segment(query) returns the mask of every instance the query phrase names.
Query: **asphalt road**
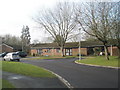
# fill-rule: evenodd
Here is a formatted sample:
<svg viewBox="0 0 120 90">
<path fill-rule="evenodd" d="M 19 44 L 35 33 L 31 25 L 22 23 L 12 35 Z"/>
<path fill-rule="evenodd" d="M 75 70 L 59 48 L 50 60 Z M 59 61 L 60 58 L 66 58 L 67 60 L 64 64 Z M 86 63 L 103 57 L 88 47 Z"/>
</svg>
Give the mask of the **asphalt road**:
<svg viewBox="0 0 120 90">
<path fill-rule="evenodd" d="M 2 78 L 6 80 L 7 80 L 17 88 L 34 88 L 32 89 L 37 88 L 68 88 L 57 78 L 46 78 L 34 77 L 26 76 L 18 74 L 7 72 L 3 72 L 2 70 Z"/>
<path fill-rule="evenodd" d="M 118 70 L 116 69 L 102 68 L 98 67 L 94 67 L 83 65 L 75 64 L 74 61 L 75 60 L 77 59 L 75 58 L 71 59 L 63 59 L 47 60 L 21 60 L 21 62 L 27 63 L 39 66 L 45 68 L 54 72 L 61 76 L 65 79 L 75 88 L 118 88 Z"/>
</svg>

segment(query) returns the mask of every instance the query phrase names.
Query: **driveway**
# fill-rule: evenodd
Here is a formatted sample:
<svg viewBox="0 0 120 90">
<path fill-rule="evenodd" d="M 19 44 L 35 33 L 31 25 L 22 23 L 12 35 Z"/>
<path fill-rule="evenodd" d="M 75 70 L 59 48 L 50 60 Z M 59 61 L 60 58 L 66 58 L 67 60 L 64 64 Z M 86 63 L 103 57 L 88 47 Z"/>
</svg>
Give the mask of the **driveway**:
<svg viewBox="0 0 120 90">
<path fill-rule="evenodd" d="M 94 67 L 83 65 L 76 64 L 73 62 L 77 59 L 75 58 L 71 58 L 73 59 L 62 59 L 46 60 L 21 60 L 21 62 L 26 63 L 32 64 L 38 66 L 45 68 L 54 72 L 61 76 L 65 79 L 75 88 L 118 88 L 118 70 L 116 69 L 102 68 L 98 67 Z"/>
</svg>

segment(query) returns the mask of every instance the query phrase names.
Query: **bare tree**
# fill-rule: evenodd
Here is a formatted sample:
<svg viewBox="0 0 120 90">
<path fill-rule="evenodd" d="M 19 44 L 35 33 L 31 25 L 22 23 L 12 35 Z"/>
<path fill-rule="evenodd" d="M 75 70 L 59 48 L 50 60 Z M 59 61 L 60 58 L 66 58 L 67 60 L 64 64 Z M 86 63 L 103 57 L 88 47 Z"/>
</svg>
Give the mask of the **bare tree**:
<svg viewBox="0 0 120 90">
<path fill-rule="evenodd" d="M 32 44 L 37 44 L 41 42 L 37 39 L 36 39 L 32 41 Z"/>
<path fill-rule="evenodd" d="M 87 33 L 85 33 L 83 37 L 85 41 L 97 41 L 95 40 L 99 41 L 95 38 L 97 37 L 92 36 Z M 90 32 L 89 31 L 89 33 L 90 33 Z"/>
<path fill-rule="evenodd" d="M 43 12 L 40 12 L 38 16 L 35 19 L 35 21 L 39 23 L 48 33 L 49 31 L 49 33 L 54 39 L 58 45 L 61 49 L 61 56 L 64 56 L 64 46 L 66 42 L 69 37 L 69 36 L 74 30 L 76 26 L 76 24 L 74 22 L 74 5 L 70 3 L 66 2 L 64 3 L 60 3 L 56 5 L 56 7 L 51 10 L 50 9 Z"/>
<path fill-rule="evenodd" d="M 111 16 L 113 16 L 112 20 L 110 21 L 112 22 L 111 25 L 112 29 L 111 27 L 111 33 L 110 34 L 112 38 L 112 43 L 113 41 L 114 45 L 115 43 L 118 48 L 119 52 L 119 59 L 120 57 L 120 0 L 119 3 L 118 1 L 114 7 L 111 12 Z"/>
<path fill-rule="evenodd" d="M 21 41 L 20 37 L 11 35 L 9 34 L 5 34 L 7 35 L 3 35 L 2 38 L 4 38 L 2 41 L 2 43 L 12 46 L 15 50 L 21 50 Z"/>
<path fill-rule="evenodd" d="M 80 25 L 83 30 L 88 34 L 95 37 L 100 41 L 103 43 L 105 52 L 106 59 L 109 60 L 107 45 L 109 37 L 110 37 L 109 35 L 111 28 L 111 22 L 110 11 L 112 10 L 113 6 L 114 6 L 112 2 L 91 2 L 83 4 L 84 6 L 84 10 L 83 8 L 81 9 L 76 10 L 78 11 L 76 15 L 76 20 Z"/>
<path fill-rule="evenodd" d="M 41 43 L 50 43 L 54 41 L 52 37 L 50 36 L 45 36 L 47 37 L 43 36 L 45 37 L 41 40 Z"/>
</svg>

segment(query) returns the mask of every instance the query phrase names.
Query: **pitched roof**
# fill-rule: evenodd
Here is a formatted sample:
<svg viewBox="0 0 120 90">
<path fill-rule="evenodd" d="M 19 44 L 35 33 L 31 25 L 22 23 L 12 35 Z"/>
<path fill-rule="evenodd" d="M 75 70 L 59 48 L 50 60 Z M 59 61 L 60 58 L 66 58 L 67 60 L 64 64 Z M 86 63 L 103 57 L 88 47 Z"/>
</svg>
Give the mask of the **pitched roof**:
<svg viewBox="0 0 120 90">
<path fill-rule="evenodd" d="M 99 46 L 103 46 L 103 44 L 102 43 L 98 41 L 94 42 L 88 41 L 81 41 L 80 44 L 81 47 L 90 47 Z M 65 45 L 66 49 L 68 46 L 68 48 L 73 47 L 79 47 L 79 42 L 68 42 L 70 43 L 66 43 Z"/>
<path fill-rule="evenodd" d="M 31 45 L 31 48 L 61 48 L 56 44 L 58 43 L 41 43 L 39 44 L 35 44 Z M 102 42 L 96 41 L 93 42 L 89 41 L 82 41 L 80 42 L 81 46 L 81 47 L 85 48 L 83 47 L 92 47 L 99 46 L 103 46 Z M 79 42 L 68 42 L 65 44 L 65 48 L 75 48 L 79 47 Z"/>
<path fill-rule="evenodd" d="M 1 47 L 3 45 L 12 49 L 14 48 L 6 44 L 0 44 Z"/>
<path fill-rule="evenodd" d="M 39 44 L 35 44 L 31 45 L 31 47 L 40 48 L 38 47 L 45 48 L 58 48 L 60 47 L 56 44 L 58 43 L 41 43 Z"/>
</svg>

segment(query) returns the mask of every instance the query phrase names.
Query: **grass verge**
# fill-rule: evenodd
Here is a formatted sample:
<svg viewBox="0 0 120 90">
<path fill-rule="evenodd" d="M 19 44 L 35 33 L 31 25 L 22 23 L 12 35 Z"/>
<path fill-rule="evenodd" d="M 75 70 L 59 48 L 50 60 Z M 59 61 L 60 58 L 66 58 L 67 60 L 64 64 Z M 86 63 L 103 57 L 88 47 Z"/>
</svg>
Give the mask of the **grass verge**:
<svg viewBox="0 0 120 90">
<path fill-rule="evenodd" d="M 23 59 L 28 60 L 34 60 L 47 59 L 59 59 L 70 58 L 74 58 L 78 56 L 67 56 L 63 57 L 59 56 L 38 56 L 40 57 L 35 57 L 29 58 L 31 57 L 27 58 L 23 58 Z"/>
<path fill-rule="evenodd" d="M 15 88 L 9 81 L 2 79 L 2 88 Z"/>
<path fill-rule="evenodd" d="M 108 66 L 116 67 L 120 67 L 120 65 L 118 63 L 119 59 L 115 56 L 110 56 L 110 60 L 106 60 L 104 56 L 98 56 L 94 57 L 90 57 L 89 59 L 89 57 L 82 60 L 75 60 L 79 63 L 90 64 L 95 65 Z"/>
<path fill-rule="evenodd" d="M 37 77 L 47 77 L 52 78 L 56 76 L 54 75 L 50 72 L 44 69 L 37 66 L 32 65 L 19 62 L 14 62 L 6 61 L 2 61 L 2 69 L 3 71 L 15 73 L 24 75 L 28 76 Z"/>
</svg>

